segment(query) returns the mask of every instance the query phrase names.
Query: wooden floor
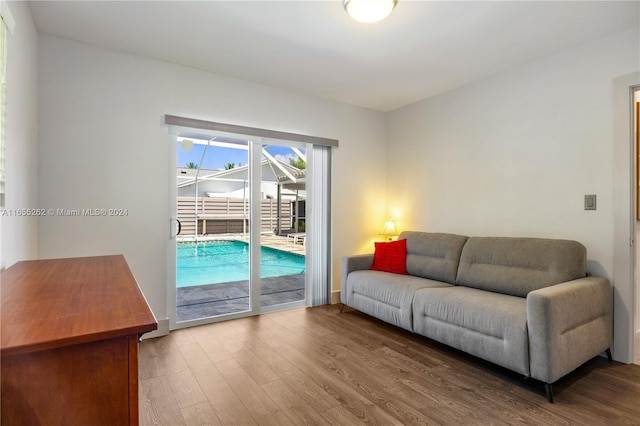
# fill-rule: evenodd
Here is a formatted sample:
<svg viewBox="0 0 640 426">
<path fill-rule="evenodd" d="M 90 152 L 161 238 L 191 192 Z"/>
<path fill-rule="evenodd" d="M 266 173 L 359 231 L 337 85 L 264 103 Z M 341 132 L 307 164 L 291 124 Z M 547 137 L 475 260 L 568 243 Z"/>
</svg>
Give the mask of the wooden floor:
<svg viewBox="0 0 640 426">
<path fill-rule="evenodd" d="M 368 424 L 391 425 L 515 425 L 640 425 L 640 366 L 620 364 L 598 357 L 556 383 L 554 404 L 547 403 L 542 384 L 424 338 L 391 326 L 353 310 L 339 313 L 340 305 L 302 308 L 175 331 L 166 337 L 144 340 L 140 347 L 140 424 L 183 425 L 349 425 Z"/>
</svg>

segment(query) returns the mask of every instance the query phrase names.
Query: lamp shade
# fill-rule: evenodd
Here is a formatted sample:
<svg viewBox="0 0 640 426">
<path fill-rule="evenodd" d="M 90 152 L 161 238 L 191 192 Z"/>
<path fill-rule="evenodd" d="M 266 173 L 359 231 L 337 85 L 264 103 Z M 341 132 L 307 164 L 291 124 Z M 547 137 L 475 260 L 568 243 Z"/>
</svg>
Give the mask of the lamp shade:
<svg viewBox="0 0 640 426">
<path fill-rule="evenodd" d="M 395 222 L 392 220 L 387 220 L 384 225 L 384 226 L 382 233 L 380 234 L 389 237 L 393 237 L 398 235 L 398 233 L 395 226 Z"/>
<path fill-rule="evenodd" d="M 354 20 L 365 23 L 371 23 L 379 21 L 387 17 L 392 12 L 396 5 L 397 0 L 343 0 L 343 6 L 347 12 Z"/>
</svg>

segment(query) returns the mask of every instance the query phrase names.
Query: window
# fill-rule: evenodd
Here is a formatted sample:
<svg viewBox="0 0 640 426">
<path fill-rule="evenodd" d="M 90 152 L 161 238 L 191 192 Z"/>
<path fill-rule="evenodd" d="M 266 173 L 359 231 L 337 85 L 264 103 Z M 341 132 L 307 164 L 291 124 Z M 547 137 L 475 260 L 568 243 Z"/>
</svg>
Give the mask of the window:
<svg viewBox="0 0 640 426">
<path fill-rule="evenodd" d="M 15 26 L 15 22 L 9 8 L 8 2 L 4 0 L 0 0 L 0 209 L 5 207 L 6 158 L 5 145 L 5 124 L 7 73 L 7 68 L 8 34 L 13 32 Z"/>
<path fill-rule="evenodd" d="M 4 12 L 0 17 L 0 100 L 0 208 L 5 208 L 5 181 L 6 177 L 5 154 L 5 118 L 6 96 L 6 82 L 7 46 L 7 28 L 4 17 Z"/>
</svg>

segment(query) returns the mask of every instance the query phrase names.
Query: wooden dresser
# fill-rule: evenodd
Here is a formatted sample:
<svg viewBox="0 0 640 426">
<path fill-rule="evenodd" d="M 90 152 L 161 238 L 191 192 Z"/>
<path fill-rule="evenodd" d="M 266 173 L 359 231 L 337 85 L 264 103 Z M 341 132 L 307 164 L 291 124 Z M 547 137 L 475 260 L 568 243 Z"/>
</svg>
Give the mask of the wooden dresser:
<svg viewBox="0 0 640 426">
<path fill-rule="evenodd" d="M 1 425 L 138 425 L 138 339 L 142 334 L 157 329 L 157 323 L 123 256 L 108 256 L 28 261 L 19 262 L 0 274 L 1 322 L 1 389 Z"/>
</svg>

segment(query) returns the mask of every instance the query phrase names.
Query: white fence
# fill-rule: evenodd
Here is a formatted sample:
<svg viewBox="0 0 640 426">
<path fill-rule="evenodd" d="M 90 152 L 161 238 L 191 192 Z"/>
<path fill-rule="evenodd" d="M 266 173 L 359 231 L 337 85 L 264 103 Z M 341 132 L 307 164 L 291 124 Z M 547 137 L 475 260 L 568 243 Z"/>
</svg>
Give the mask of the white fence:
<svg viewBox="0 0 640 426">
<path fill-rule="evenodd" d="M 177 216 L 181 223 L 181 235 L 195 235 L 196 207 L 197 205 L 197 217 L 198 235 L 209 234 L 241 233 L 249 231 L 249 204 L 248 200 L 237 198 L 199 197 L 190 197 L 178 196 L 177 201 Z M 287 233 L 293 230 L 295 202 L 290 200 L 282 200 L 280 208 L 280 226 L 278 229 L 278 204 L 276 199 L 262 199 L 261 204 L 261 221 L 260 226 L 261 232 Z"/>
</svg>

